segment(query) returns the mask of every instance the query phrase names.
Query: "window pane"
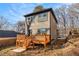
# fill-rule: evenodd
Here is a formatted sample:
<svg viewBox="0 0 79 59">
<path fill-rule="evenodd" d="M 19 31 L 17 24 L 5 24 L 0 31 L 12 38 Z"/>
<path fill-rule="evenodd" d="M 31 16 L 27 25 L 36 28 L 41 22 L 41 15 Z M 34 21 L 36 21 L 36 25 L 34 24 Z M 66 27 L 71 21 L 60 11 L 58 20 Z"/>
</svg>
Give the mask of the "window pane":
<svg viewBox="0 0 79 59">
<path fill-rule="evenodd" d="M 32 16 L 31 19 L 34 23 L 35 16 Z"/>
<path fill-rule="evenodd" d="M 27 17 L 27 21 L 30 20 L 30 17 Z"/>
<path fill-rule="evenodd" d="M 49 28 L 40 28 L 42 29 L 38 29 L 38 34 L 40 34 L 47 33 L 48 29 Z"/>
<path fill-rule="evenodd" d="M 39 14 L 39 18 L 38 21 L 46 21 L 47 19 L 47 13 L 41 13 L 43 14 Z"/>
<path fill-rule="evenodd" d="M 43 13 L 43 16 L 47 16 L 47 13 Z"/>
<path fill-rule="evenodd" d="M 30 20 L 30 17 L 27 19 Z"/>
</svg>

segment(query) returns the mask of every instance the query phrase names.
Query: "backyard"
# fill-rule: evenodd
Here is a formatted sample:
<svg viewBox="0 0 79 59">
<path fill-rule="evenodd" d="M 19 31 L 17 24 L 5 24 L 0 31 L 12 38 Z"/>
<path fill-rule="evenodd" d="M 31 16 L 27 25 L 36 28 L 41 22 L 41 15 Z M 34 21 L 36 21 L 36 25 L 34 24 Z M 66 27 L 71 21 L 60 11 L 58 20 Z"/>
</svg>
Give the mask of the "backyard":
<svg viewBox="0 0 79 59">
<path fill-rule="evenodd" d="M 78 42 L 79 44 L 79 37 L 75 38 L 74 38 L 70 40 L 66 43 L 64 44 L 64 48 L 59 49 L 61 48 L 57 49 L 51 49 L 40 47 L 35 48 L 33 49 L 34 48 L 29 48 L 25 51 L 21 53 L 16 53 L 11 50 L 16 49 L 16 46 L 15 45 L 11 46 L 7 46 L 3 47 L 4 46 L 0 47 L 0 56 L 62 56 L 60 55 L 64 56 L 68 56 L 79 55 L 77 52 L 79 48 L 78 49 L 79 45 Z M 73 43 L 70 43 L 71 42 Z"/>
<path fill-rule="evenodd" d="M 0 12 L 0 56 L 75 56 L 79 55 L 79 25 L 79 14 L 78 9 L 79 11 L 79 5 L 78 3 L 74 4 L 56 4 L 56 3 L 39 4 L 33 3 L 35 4 L 26 4 L 28 3 L 20 4 L 22 3 L 17 4 L 13 3 L 14 4 L 10 3 L 12 4 L 6 3 L 8 4 L 0 4 L 1 7 L 0 8 L 1 9 Z M 14 50 L 18 48 L 22 48 L 25 49 L 25 50 L 18 52 L 15 52 L 16 50 Z M 25 36 L 18 36 L 18 34 L 23 35 Z M 19 49 L 17 50 L 17 51 L 21 50 Z M 39 44 L 37 45 L 34 44 Z M 29 9 L 28 7 L 29 5 Z M 75 35 L 76 33 L 76 37 Z"/>
</svg>

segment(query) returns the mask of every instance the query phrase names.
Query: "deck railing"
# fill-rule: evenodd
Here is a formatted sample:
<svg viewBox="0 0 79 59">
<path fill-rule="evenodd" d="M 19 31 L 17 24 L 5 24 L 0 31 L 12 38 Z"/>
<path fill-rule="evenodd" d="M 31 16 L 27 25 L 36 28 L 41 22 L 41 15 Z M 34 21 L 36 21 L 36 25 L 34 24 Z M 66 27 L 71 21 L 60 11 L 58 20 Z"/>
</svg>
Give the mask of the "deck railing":
<svg viewBox="0 0 79 59">
<path fill-rule="evenodd" d="M 50 35 L 42 34 L 44 35 L 35 35 L 27 36 L 22 34 L 18 34 L 17 37 L 16 43 L 16 47 L 22 47 L 27 49 L 31 44 L 43 44 L 44 46 L 45 48 L 47 44 L 48 43 L 50 42 Z"/>
</svg>

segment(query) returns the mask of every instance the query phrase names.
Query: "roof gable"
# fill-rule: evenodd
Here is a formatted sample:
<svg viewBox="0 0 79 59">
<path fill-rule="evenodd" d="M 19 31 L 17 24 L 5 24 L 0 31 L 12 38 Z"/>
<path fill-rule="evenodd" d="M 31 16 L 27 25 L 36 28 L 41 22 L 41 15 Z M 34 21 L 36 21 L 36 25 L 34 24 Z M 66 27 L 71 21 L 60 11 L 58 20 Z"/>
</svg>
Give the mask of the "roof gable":
<svg viewBox="0 0 79 59">
<path fill-rule="evenodd" d="M 24 16 L 24 17 L 28 17 L 34 15 L 35 15 L 46 12 L 50 11 L 54 17 L 54 18 L 57 24 L 57 20 L 53 11 L 52 8 L 48 8 L 50 9 L 45 9 L 41 11 L 36 12 L 25 15 Z"/>
</svg>

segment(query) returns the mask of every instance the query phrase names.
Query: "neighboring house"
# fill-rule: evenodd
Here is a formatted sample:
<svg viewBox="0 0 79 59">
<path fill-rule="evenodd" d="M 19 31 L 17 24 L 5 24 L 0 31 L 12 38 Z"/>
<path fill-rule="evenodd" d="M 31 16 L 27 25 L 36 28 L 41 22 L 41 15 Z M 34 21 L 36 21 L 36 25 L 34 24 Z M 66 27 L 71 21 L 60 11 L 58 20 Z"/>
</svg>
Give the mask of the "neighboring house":
<svg viewBox="0 0 79 59">
<path fill-rule="evenodd" d="M 32 20 L 32 22 L 30 28 L 30 34 L 33 35 L 45 33 L 48 35 L 50 35 L 51 40 L 52 39 L 56 39 L 57 35 L 57 21 L 54 13 L 52 9 L 53 8 L 48 8 L 50 9 L 46 9 L 36 12 L 25 15 L 25 33 L 27 36 L 27 28 L 26 21 L 29 20 L 27 21 Z"/>
<path fill-rule="evenodd" d="M 0 38 L 5 37 L 16 37 L 18 35 L 16 34 L 20 34 L 14 31 L 6 30 L 0 30 Z"/>
</svg>

